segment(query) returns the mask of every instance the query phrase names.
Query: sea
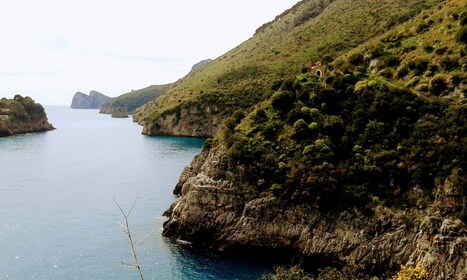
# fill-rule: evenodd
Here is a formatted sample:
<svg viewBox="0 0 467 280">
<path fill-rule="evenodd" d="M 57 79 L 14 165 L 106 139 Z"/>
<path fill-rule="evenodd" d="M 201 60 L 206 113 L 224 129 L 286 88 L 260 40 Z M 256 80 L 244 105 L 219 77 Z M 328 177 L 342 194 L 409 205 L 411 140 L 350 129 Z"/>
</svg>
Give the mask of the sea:
<svg viewBox="0 0 467 280">
<path fill-rule="evenodd" d="M 60 106 L 45 106 L 49 120 L 57 129 L 53 131 L 0 138 L 0 279 L 140 279 L 137 270 L 130 265 L 134 263 L 129 240 L 122 226 L 125 220 L 117 205 L 127 212 L 134 206 L 128 219 L 130 231 L 145 279 L 256 279 L 262 274 L 271 270 L 271 264 L 244 258 L 215 254 L 194 249 L 162 236 L 163 214 L 176 199 L 172 192 L 182 171 L 201 150 L 205 139 L 176 137 L 149 137 L 141 134 L 142 128 L 130 119 L 114 119 L 95 110 L 81 110 Z"/>
</svg>

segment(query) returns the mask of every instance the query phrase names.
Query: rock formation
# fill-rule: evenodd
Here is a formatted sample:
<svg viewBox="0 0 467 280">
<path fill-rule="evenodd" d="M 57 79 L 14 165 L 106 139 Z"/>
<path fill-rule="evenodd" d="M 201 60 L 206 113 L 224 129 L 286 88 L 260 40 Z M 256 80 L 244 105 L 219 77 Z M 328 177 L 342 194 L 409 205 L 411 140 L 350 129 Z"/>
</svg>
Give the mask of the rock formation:
<svg viewBox="0 0 467 280">
<path fill-rule="evenodd" d="M 19 95 L 15 95 L 14 99 L 8 99 L 4 98 L 0 100 L 0 137 L 9 136 L 27 133 L 49 131 L 55 129 L 48 121 L 44 108 L 40 104 L 36 103 L 29 97 L 23 97 Z"/>
<path fill-rule="evenodd" d="M 234 175 L 227 173 L 225 151 L 218 147 L 213 149 L 206 149 L 183 172 L 174 192 L 181 195 L 165 214 L 170 218 L 164 225 L 164 235 L 187 241 L 196 246 L 229 252 L 250 252 L 268 250 L 287 252 L 309 258 L 324 259 L 328 263 L 352 267 L 382 276 L 398 270 L 401 265 L 414 265 L 419 262 L 430 274 L 430 279 L 464 279 L 467 274 L 467 226 L 462 221 L 442 214 L 435 209 L 421 210 L 414 209 L 406 211 L 378 206 L 372 214 L 355 209 L 334 213 L 324 212 L 312 205 L 287 203 L 276 198 L 266 197 L 250 197 L 240 190 Z M 451 190 L 446 190 L 453 182 L 452 178 L 447 180 L 442 190 L 450 194 Z"/>
<path fill-rule="evenodd" d="M 111 116 L 113 118 L 128 118 L 129 116 L 127 111 L 126 108 L 125 108 L 119 107 L 121 108 L 115 108 L 112 113 Z"/>
<path fill-rule="evenodd" d="M 211 62 L 212 62 L 212 59 L 207 59 L 203 60 L 193 65 L 191 70 L 188 75 L 189 75 L 201 69 Z"/>
<path fill-rule="evenodd" d="M 77 92 L 73 97 L 72 101 L 71 108 L 76 109 L 100 109 L 103 105 L 112 101 L 112 98 L 95 91 L 91 91 L 89 95 L 87 95 L 81 92 Z"/>
</svg>

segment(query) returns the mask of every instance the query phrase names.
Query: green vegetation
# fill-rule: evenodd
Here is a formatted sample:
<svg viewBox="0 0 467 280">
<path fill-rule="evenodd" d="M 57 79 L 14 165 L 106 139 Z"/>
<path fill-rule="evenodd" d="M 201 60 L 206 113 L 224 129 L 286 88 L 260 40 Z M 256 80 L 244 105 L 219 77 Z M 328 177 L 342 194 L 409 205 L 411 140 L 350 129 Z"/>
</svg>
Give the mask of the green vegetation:
<svg viewBox="0 0 467 280">
<path fill-rule="evenodd" d="M 206 108 L 214 104 L 206 104 L 206 96 L 217 96 L 216 103 L 223 111 L 214 114 L 218 116 L 229 116 L 238 108 L 248 109 L 260 100 L 267 99 L 271 91 L 271 85 L 278 81 L 307 69 L 319 61 L 327 64 L 336 57 L 418 14 L 421 10 L 430 8 L 445 1 L 439 0 L 413 0 L 409 1 L 395 0 L 376 1 L 372 0 L 355 1 L 351 0 L 304 0 L 279 16 L 274 21 L 261 26 L 252 38 L 215 60 L 199 71 L 183 80 L 154 102 L 142 107 L 140 111 L 146 123 L 153 123 L 167 114 L 174 112 L 174 108 L 201 107 Z M 210 116 L 206 118 L 200 117 L 199 122 L 209 120 Z M 234 107 L 229 104 L 240 104 Z"/>
<path fill-rule="evenodd" d="M 133 113 L 135 109 L 162 95 L 169 87 L 170 89 L 171 84 L 167 84 L 165 85 L 153 85 L 142 89 L 129 92 L 121 95 L 115 98 L 109 103 L 102 106 L 101 111 L 103 113 L 107 113 L 111 114 L 118 108 L 124 108 L 129 114 Z"/>
<path fill-rule="evenodd" d="M 304 201 L 324 208 L 337 207 L 332 201 L 340 201 L 340 207 L 363 207 L 377 201 L 389 206 L 394 205 L 401 207 L 413 206 L 406 196 L 410 189 L 417 186 L 425 190 L 428 197 L 432 197 L 435 186 L 446 179 L 455 170 L 463 170 L 463 159 L 467 157 L 467 141 L 466 137 L 467 105 L 464 99 L 451 100 L 434 97 L 429 98 L 419 97 L 406 88 L 400 87 L 381 79 L 368 79 L 360 74 L 334 74 L 323 81 L 311 82 L 314 78 L 295 80 L 286 80 L 272 97 L 258 106 L 242 120 L 240 111 L 228 120 L 221 139 L 226 148 L 229 167 L 247 186 L 251 186 L 249 193 L 260 195 L 264 193 L 299 203 Z"/>
<path fill-rule="evenodd" d="M 371 69 L 370 77 L 379 77 L 399 86 L 404 86 L 412 90 L 418 95 L 429 96 L 464 96 L 466 92 L 465 86 L 467 77 L 465 73 L 467 62 L 465 58 L 466 46 L 463 38 L 466 26 L 463 18 L 458 15 L 467 13 L 467 7 L 465 1 L 447 1 L 444 5 L 422 12 L 411 20 L 373 39 L 342 56 L 333 63 L 334 67 L 345 73 L 352 73 L 359 72 L 366 73 L 367 69 Z"/>
<path fill-rule="evenodd" d="M 245 118 L 241 118 L 244 112 L 237 112 L 227 120 L 220 142 L 226 147 L 229 166 L 241 179 L 248 193 L 255 195 L 268 195 L 299 203 L 304 202 L 338 211 L 333 201 L 340 201 L 339 207 L 366 207 L 370 209 L 377 204 L 400 207 L 425 207 L 433 200 L 435 188 L 444 182 L 449 175 L 460 172 L 460 178 L 465 178 L 466 138 L 467 105 L 464 99 L 466 78 L 464 57 L 465 45 L 455 37 L 464 28 L 458 13 L 467 13 L 466 5 L 456 1 L 449 1 L 444 6 L 427 11 L 417 16 L 412 20 L 336 58 L 330 65 L 334 69 L 333 74 L 323 79 L 308 73 L 301 73 L 294 79 L 286 79 L 273 85 L 274 92 L 269 94 L 270 98 L 255 106 Z M 415 187 L 423 189 L 425 198 L 424 203 L 411 201 L 408 194 Z"/>
<path fill-rule="evenodd" d="M 397 275 L 392 279 L 396 280 L 428 280 L 429 276 L 428 272 L 424 270 L 421 264 L 422 263 L 417 263 L 417 265 L 413 268 L 411 267 L 401 266 L 401 268 Z"/>
<path fill-rule="evenodd" d="M 32 98 L 28 97 L 23 97 L 20 95 L 15 95 L 13 99 L 9 99 L 3 98 L 0 101 L 0 115 L 8 115 L 11 122 L 16 123 L 35 122 L 40 121 L 47 117 L 44 109 L 41 104 L 36 103 Z"/>
</svg>

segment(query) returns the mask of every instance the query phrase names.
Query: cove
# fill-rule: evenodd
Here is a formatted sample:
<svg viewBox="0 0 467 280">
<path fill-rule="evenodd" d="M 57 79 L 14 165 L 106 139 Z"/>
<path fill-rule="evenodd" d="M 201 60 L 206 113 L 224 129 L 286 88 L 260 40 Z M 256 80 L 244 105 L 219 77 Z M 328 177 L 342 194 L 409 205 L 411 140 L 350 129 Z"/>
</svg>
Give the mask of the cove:
<svg viewBox="0 0 467 280">
<path fill-rule="evenodd" d="M 122 260 L 132 262 L 129 243 L 117 222 L 123 220 L 113 200 L 114 197 L 124 209 L 128 209 L 137 199 L 136 205 L 130 217 L 130 224 L 135 240 L 140 241 L 136 247 L 146 279 L 253 279 L 269 269 L 269 264 L 242 259 L 211 255 L 190 250 L 161 236 L 162 226 L 165 219 L 162 214 L 176 198 L 171 194 L 181 172 L 201 150 L 205 139 L 170 137 L 149 137 L 141 135 L 141 127 L 127 119 L 113 119 L 94 110 L 76 110 L 58 106 L 48 106 L 46 110 L 50 122 L 58 129 L 51 132 L 0 138 L 0 251 L 2 258 L 0 265 L 0 279 L 138 279 L 136 271 L 121 264 Z"/>
</svg>

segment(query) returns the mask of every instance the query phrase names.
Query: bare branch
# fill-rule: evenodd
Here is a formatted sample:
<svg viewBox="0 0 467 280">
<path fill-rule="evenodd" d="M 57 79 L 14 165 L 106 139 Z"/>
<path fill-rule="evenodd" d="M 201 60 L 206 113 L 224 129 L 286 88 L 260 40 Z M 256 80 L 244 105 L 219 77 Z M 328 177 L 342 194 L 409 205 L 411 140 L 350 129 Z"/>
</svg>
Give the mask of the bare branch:
<svg viewBox="0 0 467 280">
<path fill-rule="evenodd" d="M 141 280 L 145 280 L 144 279 L 141 267 L 138 260 L 135 248 L 135 246 L 130 230 L 128 218 L 135 206 L 137 201 L 137 198 L 130 209 L 126 214 L 124 210 L 123 210 L 114 197 L 113 199 L 115 203 L 119 209 L 125 220 L 125 224 L 118 222 L 121 225 L 124 232 L 127 236 L 130 242 L 133 257 L 135 261 L 135 264 L 129 264 L 122 261 L 122 264 L 126 266 L 133 267 L 137 269 Z"/>
</svg>

